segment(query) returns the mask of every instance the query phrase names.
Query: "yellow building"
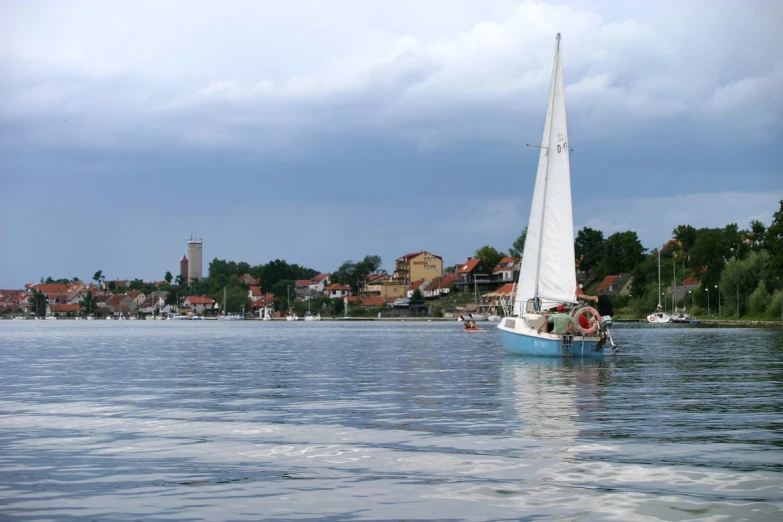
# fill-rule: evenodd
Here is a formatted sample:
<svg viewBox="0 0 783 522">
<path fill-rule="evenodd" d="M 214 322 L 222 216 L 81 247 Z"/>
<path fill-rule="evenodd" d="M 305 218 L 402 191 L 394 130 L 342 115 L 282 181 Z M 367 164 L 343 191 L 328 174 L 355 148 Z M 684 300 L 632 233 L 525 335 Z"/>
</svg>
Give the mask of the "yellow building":
<svg viewBox="0 0 783 522">
<path fill-rule="evenodd" d="M 443 270 L 443 263 L 442 258 L 426 251 L 408 254 L 397 259 L 393 277 L 394 281 L 402 283 L 407 287 L 411 281 L 418 281 L 422 279 L 430 281 L 437 277 L 442 276 Z"/>
</svg>

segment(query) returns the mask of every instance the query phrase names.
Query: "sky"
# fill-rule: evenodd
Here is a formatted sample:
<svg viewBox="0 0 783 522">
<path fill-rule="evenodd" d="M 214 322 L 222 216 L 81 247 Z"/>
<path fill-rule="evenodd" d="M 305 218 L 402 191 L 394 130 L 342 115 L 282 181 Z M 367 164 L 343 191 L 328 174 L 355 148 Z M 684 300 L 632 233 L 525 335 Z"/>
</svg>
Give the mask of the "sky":
<svg viewBox="0 0 783 522">
<path fill-rule="evenodd" d="M 17 288 L 46 276 L 88 279 L 99 269 L 109 279 L 161 280 L 167 270 L 176 275 L 190 235 L 203 238 L 204 271 L 212 258 L 261 264 L 277 258 L 325 272 L 368 255 L 380 255 L 390 272 L 397 257 L 424 249 L 442 257 L 445 265 L 459 264 L 485 244 L 507 251 L 527 223 L 539 151 L 524 144 L 540 143 L 556 33 L 561 33 L 568 109 L 575 230 L 587 226 L 611 233 L 634 229 L 647 249 L 664 243 L 679 223 L 698 227 L 747 226 L 753 218 L 769 224 L 783 197 L 783 32 L 783 3 L 774 0 L 513 2 L 504 0 L 291 1 L 46 1 L 4 0 L 0 5 L 0 288 Z"/>
</svg>

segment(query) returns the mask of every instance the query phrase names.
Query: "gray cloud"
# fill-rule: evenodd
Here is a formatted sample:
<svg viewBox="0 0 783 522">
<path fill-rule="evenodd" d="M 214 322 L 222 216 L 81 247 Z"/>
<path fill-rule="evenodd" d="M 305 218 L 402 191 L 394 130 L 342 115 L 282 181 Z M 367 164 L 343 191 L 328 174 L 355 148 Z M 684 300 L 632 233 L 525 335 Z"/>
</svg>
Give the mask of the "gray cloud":
<svg viewBox="0 0 783 522">
<path fill-rule="evenodd" d="M 182 240 L 194 231 L 214 249 L 207 257 L 235 257 L 258 263 L 277 256 L 328 271 L 345 260 L 376 252 L 389 261 L 406 251 L 427 248 L 456 263 L 485 243 L 506 249 L 526 223 L 536 157 L 523 144 L 540 140 L 555 32 L 563 33 L 573 159 L 576 224 L 604 227 L 607 234 L 624 227 L 637 229 L 648 247 L 664 240 L 675 215 L 701 226 L 717 226 L 773 211 L 780 192 L 779 143 L 783 118 L 783 43 L 777 27 L 783 13 L 780 2 L 474 2 L 465 0 L 378 2 L 236 2 L 191 2 L 186 12 L 178 2 L 92 3 L 7 1 L 0 7 L 0 190 L 12 203 L 0 207 L 0 267 L 8 284 L 79 268 L 89 260 L 120 277 L 157 277 L 179 259 Z M 56 264 L 40 254 L 41 244 L 63 250 L 71 244 L 86 245 Z M 20 232 L 15 225 L 32 193 L 40 209 Z M 259 223 L 249 234 L 227 223 Z M 68 201 L 79 201 L 63 221 L 61 208 Z M 20 266 L 19 254 L 33 261 Z"/>
</svg>

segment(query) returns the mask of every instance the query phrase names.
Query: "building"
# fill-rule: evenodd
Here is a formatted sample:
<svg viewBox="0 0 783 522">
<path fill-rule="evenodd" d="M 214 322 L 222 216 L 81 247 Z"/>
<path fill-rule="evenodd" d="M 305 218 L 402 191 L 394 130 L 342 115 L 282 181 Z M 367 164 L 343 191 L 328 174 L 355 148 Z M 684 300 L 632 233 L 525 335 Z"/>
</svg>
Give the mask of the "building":
<svg viewBox="0 0 783 522">
<path fill-rule="evenodd" d="M 343 285 L 336 283 L 329 286 L 324 289 L 324 293 L 329 299 L 341 298 L 352 295 L 352 288 L 348 285 Z"/>
<path fill-rule="evenodd" d="M 430 281 L 435 278 L 443 275 L 443 263 L 442 258 L 426 251 L 420 252 L 407 254 L 396 260 L 395 265 L 395 271 L 393 277 L 395 281 L 403 283 L 407 287 L 413 281 L 417 281 L 423 279 Z"/>
<path fill-rule="evenodd" d="M 462 291 L 474 291 L 480 286 L 486 286 L 494 283 L 492 269 L 485 264 L 480 258 L 468 258 L 464 264 L 457 266 L 456 273 L 458 277 L 455 285 Z"/>
<path fill-rule="evenodd" d="M 200 314 L 204 313 L 206 311 L 211 311 L 214 309 L 215 301 L 206 296 L 188 296 L 184 299 L 182 307 L 190 310 L 195 313 Z M 191 256 L 191 262 L 193 259 Z"/>
<path fill-rule="evenodd" d="M 504 283 L 517 281 L 520 268 L 521 259 L 510 257 L 503 257 L 493 269 L 494 281 Z"/>
<path fill-rule="evenodd" d="M 188 242 L 188 275 L 187 282 L 199 281 L 203 279 L 202 270 L 202 239 L 196 239 L 192 238 Z"/>
<path fill-rule="evenodd" d="M 179 274 L 182 282 L 188 282 L 188 266 L 189 264 L 187 256 L 183 254 L 183 256 L 180 262 L 180 270 Z"/>
</svg>

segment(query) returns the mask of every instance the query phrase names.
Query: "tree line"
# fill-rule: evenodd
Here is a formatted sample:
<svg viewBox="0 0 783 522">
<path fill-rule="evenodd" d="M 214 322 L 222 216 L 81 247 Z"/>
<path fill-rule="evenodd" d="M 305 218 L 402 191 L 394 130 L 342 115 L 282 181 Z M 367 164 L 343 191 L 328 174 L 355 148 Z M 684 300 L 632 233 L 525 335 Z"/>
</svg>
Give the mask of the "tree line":
<svg viewBox="0 0 783 522">
<path fill-rule="evenodd" d="M 664 248 L 645 249 L 635 231 L 617 232 L 605 238 L 602 231 L 586 227 L 577 231 L 574 244 L 579 269 L 588 273 L 593 284 L 601 281 L 608 275 L 629 274 L 633 277 L 630 296 L 613 298 L 626 312 L 641 317 L 654 310 L 659 301 L 668 302 L 670 307 L 688 308 L 692 313 L 704 313 L 709 308 L 711 315 L 717 315 L 718 309 L 723 317 L 781 318 L 781 289 L 783 285 L 783 199 L 769 227 L 757 220 L 752 220 L 747 229 L 741 229 L 735 222 L 720 228 L 696 228 L 688 224 L 678 225 L 672 232 L 672 241 Z M 520 259 L 524 254 L 525 228 L 506 253 L 486 244 L 475 251 L 475 256 L 481 259 L 491 268 L 508 255 Z M 661 249 L 661 278 L 665 289 L 675 284 L 681 285 L 692 275 L 700 284 L 699 289 L 684 293 L 672 302 L 671 291 L 666 295 L 658 295 L 658 253 Z"/>
</svg>

